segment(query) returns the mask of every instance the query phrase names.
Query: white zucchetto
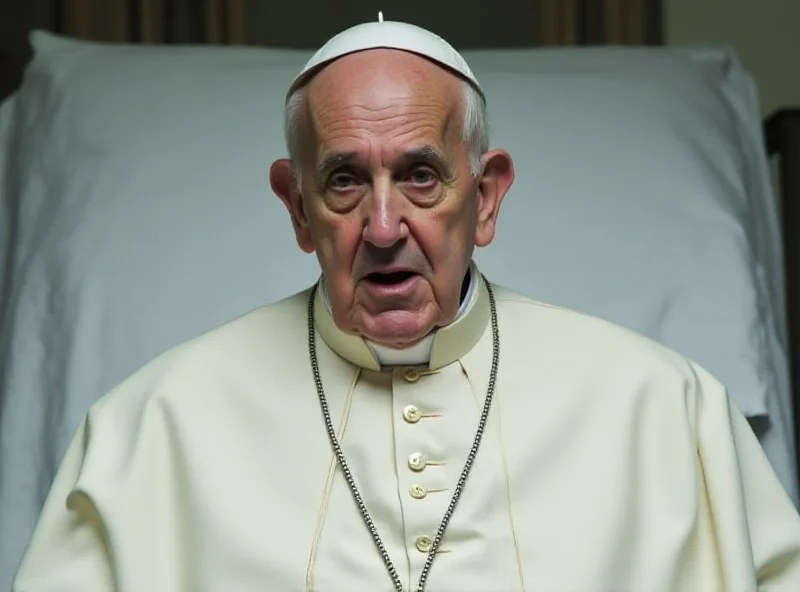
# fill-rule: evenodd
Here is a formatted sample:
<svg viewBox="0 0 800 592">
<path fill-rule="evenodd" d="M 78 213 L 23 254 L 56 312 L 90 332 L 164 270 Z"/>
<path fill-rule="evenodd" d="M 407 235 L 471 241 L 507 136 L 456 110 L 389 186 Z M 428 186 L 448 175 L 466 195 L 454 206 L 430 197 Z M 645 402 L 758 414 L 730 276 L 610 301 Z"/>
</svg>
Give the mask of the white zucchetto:
<svg viewBox="0 0 800 592">
<path fill-rule="evenodd" d="M 379 14 L 379 22 L 371 22 L 357 25 L 340 32 L 329 40 L 314 54 L 291 84 L 287 94 L 287 98 L 299 87 L 305 84 L 324 67 L 337 59 L 350 54 L 371 49 L 385 48 L 405 51 L 425 57 L 442 66 L 471 83 L 485 100 L 480 85 L 463 57 L 444 39 L 425 29 L 408 23 L 384 21 Z"/>
</svg>

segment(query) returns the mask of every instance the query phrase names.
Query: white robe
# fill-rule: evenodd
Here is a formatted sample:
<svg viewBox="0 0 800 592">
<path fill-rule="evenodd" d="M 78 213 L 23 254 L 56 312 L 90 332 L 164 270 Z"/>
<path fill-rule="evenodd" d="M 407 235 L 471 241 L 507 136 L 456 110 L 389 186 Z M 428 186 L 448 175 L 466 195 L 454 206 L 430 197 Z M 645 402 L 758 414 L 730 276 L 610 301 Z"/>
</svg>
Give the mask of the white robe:
<svg viewBox="0 0 800 592">
<path fill-rule="evenodd" d="M 800 590 L 800 520 L 743 416 L 734 408 L 723 387 L 699 366 L 653 342 L 601 320 L 545 305 L 495 286 L 500 333 L 500 359 L 495 401 L 477 458 L 429 576 L 429 592 L 596 592 Z M 93 406 L 66 454 L 15 581 L 14 592 L 175 592 L 264 591 L 372 592 L 392 590 L 392 583 L 332 454 L 310 369 L 307 341 L 307 291 L 256 311 L 162 355 Z M 365 341 L 338 331 L 318 290 L 315 304 L 320 369 L 333 420 L 363 498 L 407 591 L 414 589 L 426 556 L 426 538 L 435 535 L 475 435 L 493 357 L 487 289 L 480 281 L 464 315 L 432 337 L 429 367 L 382 369 Z"/>
</svg>

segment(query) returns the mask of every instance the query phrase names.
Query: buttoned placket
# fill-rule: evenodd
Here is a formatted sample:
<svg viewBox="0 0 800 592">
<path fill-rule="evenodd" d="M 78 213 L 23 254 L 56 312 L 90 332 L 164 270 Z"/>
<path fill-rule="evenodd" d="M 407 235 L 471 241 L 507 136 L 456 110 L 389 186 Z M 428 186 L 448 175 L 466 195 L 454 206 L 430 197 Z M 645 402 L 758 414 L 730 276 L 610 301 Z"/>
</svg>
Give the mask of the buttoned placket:
<svg viewBox="0 0 800 592">
<path fill-rule="evenodd" d="M 444 469 L 447 461 L 431 456 L 430 445 L 435 439 L 438 431 L 437 424 L 443 411 L 443 397 L 437 397 L 437 385 L 441 385 L 442 379 L 440 372 L 412 367 L 394 369 L 392 378 L 395 413 L 396 457 L 401 502 L 406 529 L 407 544 L 413 574 L 418 574 L 432 545 L 434 537 L 452 495 L 452 486 L 448 473 Z M 447 552 L 443 545 L 439 552 Z"/>
</svg>

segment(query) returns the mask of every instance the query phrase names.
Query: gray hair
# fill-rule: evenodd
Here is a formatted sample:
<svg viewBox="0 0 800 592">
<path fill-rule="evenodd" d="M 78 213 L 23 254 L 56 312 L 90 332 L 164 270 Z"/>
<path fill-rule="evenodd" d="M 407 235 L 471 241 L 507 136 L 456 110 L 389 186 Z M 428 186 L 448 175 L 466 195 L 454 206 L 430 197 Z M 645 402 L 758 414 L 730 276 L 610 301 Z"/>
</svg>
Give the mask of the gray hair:
<svg viewBox="0 0 800 592">
<path fill-rule="evenodd" d="M 469 147 L 469 157 L 471 172 L 474 178 L 482 174 L 482 167 L 481 158 L 489 149 L 489 128 L 485 102 L 480 94 L 473 85 L 466 81 L 462 81 L 463 97 L 463 110 L 462 139 Z M 291 94 L 286 103 L 284 114 L 284 130 L 287 149 L 295 170 L 295 175 L 299 191 L 301 181 L 300 166 L 302 135 L 302 110 L 305 93 L 305 87 L 300 87 Z"/>
</svg>

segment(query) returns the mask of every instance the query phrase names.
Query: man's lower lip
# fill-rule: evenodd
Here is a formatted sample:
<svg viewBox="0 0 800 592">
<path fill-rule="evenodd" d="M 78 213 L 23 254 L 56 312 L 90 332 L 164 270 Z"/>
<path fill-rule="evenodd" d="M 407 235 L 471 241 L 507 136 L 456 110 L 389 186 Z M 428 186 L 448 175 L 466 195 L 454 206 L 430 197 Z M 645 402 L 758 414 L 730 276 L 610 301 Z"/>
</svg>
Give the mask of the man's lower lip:
<svg viewBox="0 0 800 592">
<path fill-rule="evenodd" d="M 383 295 L 400 295 L 414 288 L 415 284 L 419 279 L 419 275 L 413 275 L 401 282 L 386 284 L 372 281 L 366 278 L 364 282 L 370 291 Z"/>
</svg>

